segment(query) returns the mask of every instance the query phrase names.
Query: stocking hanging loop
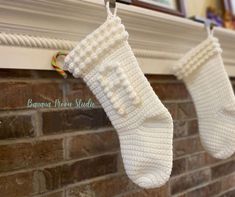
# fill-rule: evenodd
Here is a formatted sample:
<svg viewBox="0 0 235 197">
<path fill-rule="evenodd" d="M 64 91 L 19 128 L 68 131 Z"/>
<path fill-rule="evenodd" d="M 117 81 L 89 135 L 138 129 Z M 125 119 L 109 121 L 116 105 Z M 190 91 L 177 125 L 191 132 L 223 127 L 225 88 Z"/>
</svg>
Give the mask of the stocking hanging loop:
<svg viewBox="0 0 235 197">
<path fill-rule="evenodd" d="M 209 20 L 205 20 L 205 24 L 204 22 L 205 26 L 205 27 L 207 31 L 208 36 L 213 36 L 214 30 L 215 23 L 214 25 L 213 21 Z"/>
<path fill-rule="evenodd" d="M 116 4 L 116 0 L 104 0 L 107 12 L 107 15 L 110 16 L 116 16 L 117 10 Z M 112 11 L 111 10 L 113 10 L 113 14 Z"/>
</svg>

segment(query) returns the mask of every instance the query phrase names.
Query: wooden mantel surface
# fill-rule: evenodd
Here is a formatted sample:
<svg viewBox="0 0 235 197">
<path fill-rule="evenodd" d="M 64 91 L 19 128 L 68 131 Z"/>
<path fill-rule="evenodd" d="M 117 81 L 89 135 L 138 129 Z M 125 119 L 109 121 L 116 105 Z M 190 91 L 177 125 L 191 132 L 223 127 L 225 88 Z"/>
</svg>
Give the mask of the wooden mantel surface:
<svg viewBox="0 0 235 197">
<path fill-rule="evenodd" d="M 71 41 L 74 45 L 101 24 L 106 19 L 106 13 L 103 0 L 82 0 L 78 1 L 72 0 L 15 0 L 11 1 L 5 0 L 0 0 L 0 31 L 7 34 L 11 33 L 45 38 L 46 39 L 57 39 L 63 42 Z M 206 38 L 207 34 L 203 25 L 184 18 L 174 16 L 133 6 L 118 3 L 118 13 L 126 27 L 130 35 L 129 40 L 144 73 L 159 74 L 171 74 L 171 67 L 181 56 Z M 50 62 L 52 55 L 56 53 L 59 49 L 50 49 L 9 45 L 0 43 L 1 63 L 0 68 L 25 69 L 33 69 L 46 70 L 51 69 Z M 228 30 L 220 28 L 215 28 L 215 36 L 219 38 L 223 49 L 223 58 L 228 72 L 230 76 L 235 76 L 235 31 Z"/>
</svg>

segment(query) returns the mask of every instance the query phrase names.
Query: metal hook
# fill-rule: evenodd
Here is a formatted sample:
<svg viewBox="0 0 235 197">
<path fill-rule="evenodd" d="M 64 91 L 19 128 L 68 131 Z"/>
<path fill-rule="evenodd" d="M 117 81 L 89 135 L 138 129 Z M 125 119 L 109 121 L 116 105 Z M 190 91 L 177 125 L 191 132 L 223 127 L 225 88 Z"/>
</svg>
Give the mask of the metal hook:
<svg viewBox="0 0 235 197">
<path fill-rule="evenodd" d="M 107 3 L 108 1 L 109 3 L 109 8 L 116 8 L 116 0 L 104 0 L 105 2 L 105 6 Z"/>
<path fill-rule="evenodd" d="M 204 24 L 208 34 L 208 36 L 212 36 L 211 35 L 213 36 L 214 28 L 216 26 L 215 22 L 209 19 L 206 19 L 204 22 Z"/>
<path fill-rule="evenodd" d="M 212 20 L 206 19 L 204 23 L 206 28 L 210 30 L 213 30 L 216 25 Z"/>
</svg>

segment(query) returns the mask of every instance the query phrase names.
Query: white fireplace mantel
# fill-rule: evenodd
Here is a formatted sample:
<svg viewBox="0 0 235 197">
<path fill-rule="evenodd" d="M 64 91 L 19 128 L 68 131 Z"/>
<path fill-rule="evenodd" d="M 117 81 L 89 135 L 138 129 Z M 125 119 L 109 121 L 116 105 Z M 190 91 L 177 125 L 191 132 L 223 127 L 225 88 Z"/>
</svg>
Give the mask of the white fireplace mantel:
<svg viewBox="0 0 235 197">
<path fill-rule="evenodd" d="M 0 42 L 0 53 L 1 61 L 0 68 L 25 69 L 33 69 L 46 70 L 51 69 L 50 63 L 52 55 L 61 50 L 70 50 L 76 43 L 101 24 L 105 19 L 106 13 L 103 0 L 7 0 L 0 0 L 0 37 L 11 37 L 12 33 L 24 38 L 30 36 L 34 39 L 43 39 L 49 42 L 61 43 L 55 47 L 40 46 L 30 46 L 26 43 L 24 46 L 13 41 Z M 130 35 L 129 40 L 144 73 L 161 74 L 170 74 L 172 65 L 178 59 L 186 52 L 201 41 L 207 37 L 206 32 L 203 25 L 186 19 L 133 6 L 118 3 L 118 13 L 126 27 Z M 219 38 L 223 49 L 223 56 L 226 68 L 230 76 L 235 76 L 235 31 L 227 30 L 220 28 L 215 28 L 215 36 Z"/>
</svg>

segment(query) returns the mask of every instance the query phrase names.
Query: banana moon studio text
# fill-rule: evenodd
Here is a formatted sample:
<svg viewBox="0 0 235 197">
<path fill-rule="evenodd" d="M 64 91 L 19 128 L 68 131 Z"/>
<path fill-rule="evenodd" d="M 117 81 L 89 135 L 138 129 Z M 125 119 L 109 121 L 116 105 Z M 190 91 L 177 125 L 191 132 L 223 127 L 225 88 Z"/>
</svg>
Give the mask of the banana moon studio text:
<svg viewBox="0 0 235 197">
<path fill-rule="evenodd" d="M 27 103 L 27 107 L 30 108 L 67 108 L 71 107 L 82 108 L 93 108 L 95 107 L 95 103 L 92 100 L 92 99 L 85 100 L 85 101 L 81 99 L 76 99 L 73 101 L 65 101 L 67 102 L 62 101 L 59 99 L 55 99 L 54 101 L 44 102 L 35 102 L 31 99 L 28 99 Z"/>
</svg>

